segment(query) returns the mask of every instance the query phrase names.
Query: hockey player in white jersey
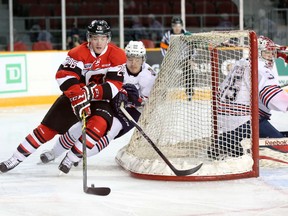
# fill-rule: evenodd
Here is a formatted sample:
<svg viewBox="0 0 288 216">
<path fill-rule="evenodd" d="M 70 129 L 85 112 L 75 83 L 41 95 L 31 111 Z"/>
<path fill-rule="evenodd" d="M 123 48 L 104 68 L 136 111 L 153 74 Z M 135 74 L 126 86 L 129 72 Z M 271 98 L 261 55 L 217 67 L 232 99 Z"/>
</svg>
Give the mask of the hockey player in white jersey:
<svg viewBox="0 0 288 216">
<path fill-rule="evenodd" d="M 277 47 L 273 41 L 266 37 L 260 36 L 258 39 L 259 58 L 258 69 L 258 75 L 259 97 L 259 110 L 260 114 L 259 118 L 260 120 L 259 125 L 260 131 L 260 138 L 279 138 L 283 137 L 283 134 L 273 127 L 269 121 L 271 114 L 271 110 L 280 111 L 284 112 L 288 111 L 288 94 L 280 88 L 278 77 L 278 73 L 274 61 L 277 56 Z"/>
<path fill-rule="evenodd" d="M 249 103 L 251 84 L 250 85 L 248 65 L 249 63 L 246 59 L 242 59 L 237 61 L 221 85 L 219 92 L 218 117 L 218 128 L 221 135 L 218 138 L 219 142 L 211 147 L 208 151 L 208 156 L 214 159 L 219 159 L 220 155 L 239 156 L 243 155 L 243 149 L 240 143 L 243 138 L 250 138 L 251 130 L 249 116 Z M 277 47 L 273 41 L 268 38 L 263 36 L 258 36 L 258 79 L 259 101 L 259 134 L 260 138 L 280 138 L 284 135 L 276 129 L 269 121 L 271 114 L 271 110 L 280 111 L 284 112 L 288 111 L 288 95 L 279 85 L 277 69 L 274 61 L 277 56 Z M 288 152 L 287 146 L 272 146 L 269 148 L 283 152 Z M 227 111 L 231 111 L 231 116 Z M 224 127 L 226 131 L 221 130 Z"/>
<path fill-rule="evenodd" d="M 217 111 L 218 139 L 217 143 L 211 145 L 207 152 L 209 157 L 215 159 L 219 159 L 224 156 L 228 156 L 237 157 L 243 155 L 243 149 L 240 143 L 242 139 L 249 138 L 251 133 L 250 126 L 250 93 L 251 85 L 249 75 L 250 70 L 249 67 L 249 62 L 244 58 L 235 62 L 230 71 L 224 80 L 219 87 L 217 98 L 218 102 Z"/>
<path fill-rule="evenodd" d="M 156 77 L 156 74 L 152 68 L 146 62 L 146 50 L 142 42 L 138 41 L 130 41 L 125 49 L 127 60 L 123 67 L 124 77 L 124 84 L 122 89 L 112 102 L 114 107 L 114 114 L 112 127 L 109 132 L 96 143 L 92 149 L 87 144 L 87 155 L 88 157 L 96 154 L 106 147 L 114 138 L 117 138 L 128 132 L 133 126 L 123 115 L 119 108 L 122 101 L 126 102 L 126 109 L 135 120 L 138 121 L 143 106 L 148 98 Z M 69 150 L 59 166 L 59 169 L 65 173 L 69 172 L 73 164 L 78 162 L 82 157 L 82 151 L 81 134 L 81 123 L 79 122 L 70 128 L 68 132 L 61 136 L 59 138 L 52 149 L 41 154 L 40 158 L 43 163 L 47 163 L 53 160 L 59 156 L 65 151 Z"/>
</svg>

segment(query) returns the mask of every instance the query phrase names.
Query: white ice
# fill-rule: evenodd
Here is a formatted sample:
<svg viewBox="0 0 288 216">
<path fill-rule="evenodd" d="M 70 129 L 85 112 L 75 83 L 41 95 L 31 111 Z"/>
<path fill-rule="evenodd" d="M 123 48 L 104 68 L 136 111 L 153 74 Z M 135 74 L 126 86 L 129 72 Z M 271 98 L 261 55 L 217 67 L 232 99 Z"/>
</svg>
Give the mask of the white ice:
<svg viewBox="0 0 288 216">
<path fill-rule="evenodd" d="M 203 216 L 228 215 L 247 216 L 251 215 L 256 216 L 284 216 L 288 215 L 288 168 L 260 168 L 260 177 L 237 180 L 205 182 L 172 182 L 145 180 L 133 178 L 129 174 L 116 164 L 114 157 L 119 149 L 128 142 L 131 133 L 115 141 L 98 155 L 88 159 L 88 183 L 96 186 L 109 186 L 112 190 L 111 194 L 106 197 L 85 194 L 82 189 L 82 167 L 80 166 L 72 169 L 69 174 L 59 175 L 58 166 L 60 159 L 47 165 L 39 165 L 39 156 L 42 151 L 51 147 L 54 140 L 42 146 L 33 154 L 17 167 L 8 173 L 0 174 L 0 216 L 64 216 L 88 216 L 92 215 L 109 216 Z M 50 106 L 0 108 L 0 126 L 1 130 L 0 147 L 0 161 L 8 159 L 19 144 L 32 129 L 37 126 Z"/>
</svg>

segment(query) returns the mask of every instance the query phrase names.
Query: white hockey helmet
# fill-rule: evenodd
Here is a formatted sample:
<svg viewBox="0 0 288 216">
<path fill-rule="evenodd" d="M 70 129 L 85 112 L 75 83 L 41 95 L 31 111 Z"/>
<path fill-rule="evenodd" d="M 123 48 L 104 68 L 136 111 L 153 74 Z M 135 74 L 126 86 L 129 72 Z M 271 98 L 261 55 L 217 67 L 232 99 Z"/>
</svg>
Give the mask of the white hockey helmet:
<svg viewBox="0 0 288 216">
<path fill-rule="evenodd" d="M 125 48 L 125 52 L 127 57 L 142 57 L 145 62 L 146 59 L 146 50 L 144 45 L 143 42 L 139 41 L 130 41 Z"/>
<path fill-rule="evenodd" d="M 267 37 L 263 36 L 259 36 L 258 39 L 258 56 L 260 60 L 265 61 L 266 64 L 269 64 L 266 66 L 272 66 L 276 57 L 276 50 L 277 46 L 276 45 L 272 40 Z M 270 58 L 265 57 L 263 54 L 263 52 L 268 52 L 266 51 L 271 51 L 272 57 Z"/>
</svg>

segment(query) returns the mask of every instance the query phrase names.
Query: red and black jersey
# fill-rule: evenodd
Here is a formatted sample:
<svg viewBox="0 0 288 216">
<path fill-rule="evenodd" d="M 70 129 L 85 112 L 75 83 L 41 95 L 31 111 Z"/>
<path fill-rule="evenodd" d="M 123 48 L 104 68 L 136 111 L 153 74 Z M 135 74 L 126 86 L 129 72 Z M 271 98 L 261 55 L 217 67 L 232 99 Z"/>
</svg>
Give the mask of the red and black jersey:
<svg viewBox="0 0 288 216">
<path fill-rule="evenodd" d="M 70 50 L 64 62 L 60 66 L 56 74 L 56 78 L 60 88 L 63 92 L 67 91 L 71 86 L 76 85 L 84 86 L 91 82 L 102 85 L 103 91 L 107 93 L 106 95 L 113 95 L 113 89 L 119 89 L 122 87 L 123 79 L 123 74 L 119 74 L 117 70 L 109 70 L 107 69 L 124 64 L 126 61 L 126 56 L 124 51 L 118 47 L 114 45 L 109 43 L 108 45 L 100 55 L 96 55 L 93 50 L 89 48 L 88 42 L 86 42 Z"/>
</svg>

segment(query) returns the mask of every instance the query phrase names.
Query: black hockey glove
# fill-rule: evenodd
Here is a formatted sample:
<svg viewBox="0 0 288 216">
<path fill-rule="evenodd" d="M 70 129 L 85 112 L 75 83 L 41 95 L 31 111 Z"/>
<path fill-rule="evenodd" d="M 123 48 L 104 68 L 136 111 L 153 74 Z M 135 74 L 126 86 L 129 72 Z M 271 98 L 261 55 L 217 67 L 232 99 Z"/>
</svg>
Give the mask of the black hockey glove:
<svg viewBox="0 0 288 216">
<path fill-rule="evenodd" d="M 128 104 L 134 106 L 141 106 L 142 102 L 142 100 L 139 95 L 139 91 L 138 90 L 134 84 L 126 83 L 128 84 L 123 85 L 123 87 L 122 88 L 126 90 L 128 94 Z"/>
<path fill-rule="evenodd" d="M 126 106 L 128 102 L 128 95 L 126 90 L 124 89 L 120 89 L 117 95 L 113 98 L 111 102 L 112 102 L 112 107 L 114 112 L 118 114 L 123 114 L 121 110 L 120 109 L 121 103 L 124 102 L 124 106 Z"/>
</svg>

